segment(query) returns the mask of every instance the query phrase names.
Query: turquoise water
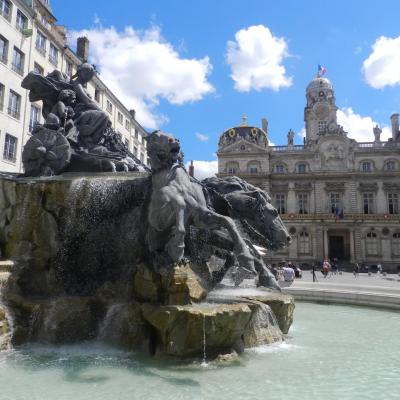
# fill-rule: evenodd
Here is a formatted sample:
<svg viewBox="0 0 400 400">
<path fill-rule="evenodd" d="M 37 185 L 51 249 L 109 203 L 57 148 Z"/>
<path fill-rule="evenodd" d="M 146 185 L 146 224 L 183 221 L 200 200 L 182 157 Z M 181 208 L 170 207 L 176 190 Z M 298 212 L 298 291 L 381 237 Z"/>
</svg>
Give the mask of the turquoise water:
<svg viewBox="0 0 400 400">
<path fill-rule="evenodd" d="M 285 343 L 276 346 L 264 347 L 246 351 L 237 363 L 230 365 L 218 365 L 211 363 L 205 368 L 198 363 L 180 363 L 141 358 L 135 355 L 103 347 L 94 343 L 76 346 L 53 347 L 35 346 L 0 353 L 0 400 L 76 400 L 175 399 L 207 399 L 230 400 L 237 399 L 300 400 L 304 399 L 339 400 L 400 399 L 400 347 L 398 335 L 400 331 L 400 313 L 363 308 L 303 303 L 296 303 L 295 322 Z"/>
</svg>

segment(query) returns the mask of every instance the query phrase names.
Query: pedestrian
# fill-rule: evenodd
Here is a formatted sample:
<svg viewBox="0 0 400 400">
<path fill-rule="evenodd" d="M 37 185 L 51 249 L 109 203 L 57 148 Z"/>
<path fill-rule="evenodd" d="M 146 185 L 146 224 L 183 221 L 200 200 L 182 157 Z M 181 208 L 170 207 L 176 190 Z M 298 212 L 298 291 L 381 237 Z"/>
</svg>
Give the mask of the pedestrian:
<svg viewBox="0 0 400 400">
<path fill-rule="evenodd" d="M 293 282 L 294 280 L 295 274 L 293 269 L 289 267 L 285 266 L 283 269 L 283 277 L 285 282 Z"/>
<path fill-rule="evenodd" d="M 357 262 L 356 264 L 355 262 L 354 267 L 353 273 L 355 278 L 359 276 L 359 266 Z"/>
<path fill-rule="evenodd" d="M 323 263 L 322 269 L 323 271 L 324 278 L 328 278 L 327 277 L 329 274 L 331 267 L 331 266 L 328 260 L 326 258 Z"/>
</svg>

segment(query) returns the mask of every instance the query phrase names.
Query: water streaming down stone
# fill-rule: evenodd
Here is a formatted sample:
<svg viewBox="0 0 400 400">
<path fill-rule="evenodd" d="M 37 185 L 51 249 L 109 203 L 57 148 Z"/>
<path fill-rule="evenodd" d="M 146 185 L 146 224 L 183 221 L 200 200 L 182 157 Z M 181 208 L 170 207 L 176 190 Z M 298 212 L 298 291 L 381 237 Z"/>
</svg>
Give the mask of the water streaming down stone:
<svg viewBox="0 0 400 400">
<path fill-rule="evenodd" d="M 203 357 L 202 364 L 200 364 L 204 367 L 208 365 L 207 362 L 206 345 L 206 318 L 205 314 L 202 315 L 203 323 Z"/>
<path fill-rule="evenodd" d="M 283 339 L 283 335 L 279 327 L 279 325 L 274 314 L 269 306 L 260 302 L 256 302 L 256 309 L 253 313 L 248 325 L 247 331 L 244 337 L 245 346 L 250 347 L 282 341 Z"/>
</svg>

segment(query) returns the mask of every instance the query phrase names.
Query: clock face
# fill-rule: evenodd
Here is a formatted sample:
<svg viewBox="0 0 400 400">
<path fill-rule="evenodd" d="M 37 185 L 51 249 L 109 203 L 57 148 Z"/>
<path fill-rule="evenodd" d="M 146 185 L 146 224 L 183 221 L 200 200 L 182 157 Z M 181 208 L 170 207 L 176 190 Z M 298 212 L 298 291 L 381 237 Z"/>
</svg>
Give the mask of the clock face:
<svg viewBox="0 0 400 400">
<path fill-rule="evenodd" d="M 319 105 L 315 108 L 315 113 L 318 119 L 323 120 L 328 118 L 329 114 L 329 107 L 326 105 L 321 105 L 323 104 Z"/>
</svg>

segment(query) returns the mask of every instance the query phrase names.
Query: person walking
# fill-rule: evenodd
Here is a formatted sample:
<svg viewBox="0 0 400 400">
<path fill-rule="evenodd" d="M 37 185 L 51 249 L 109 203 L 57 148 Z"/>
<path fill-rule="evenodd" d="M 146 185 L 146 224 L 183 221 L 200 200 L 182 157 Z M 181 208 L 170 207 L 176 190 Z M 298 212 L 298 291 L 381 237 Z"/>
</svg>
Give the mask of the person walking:
<svg viewBox="0 0 400 400">
<path fill-rule="evenodd" d="M 323 271 L 324 278 L 327 278 L 329 274 L 331 267 L 331 266 L 328 260 L 326 258 L 323 263 L 322 269 Z"/>
<path fill-rule="evenodd" d="M 359 266 L 357 262 L 356 264 L 355 262 L 354 267 L 353 273 L 355 278 L 359 276 Z"/>
</svg>

